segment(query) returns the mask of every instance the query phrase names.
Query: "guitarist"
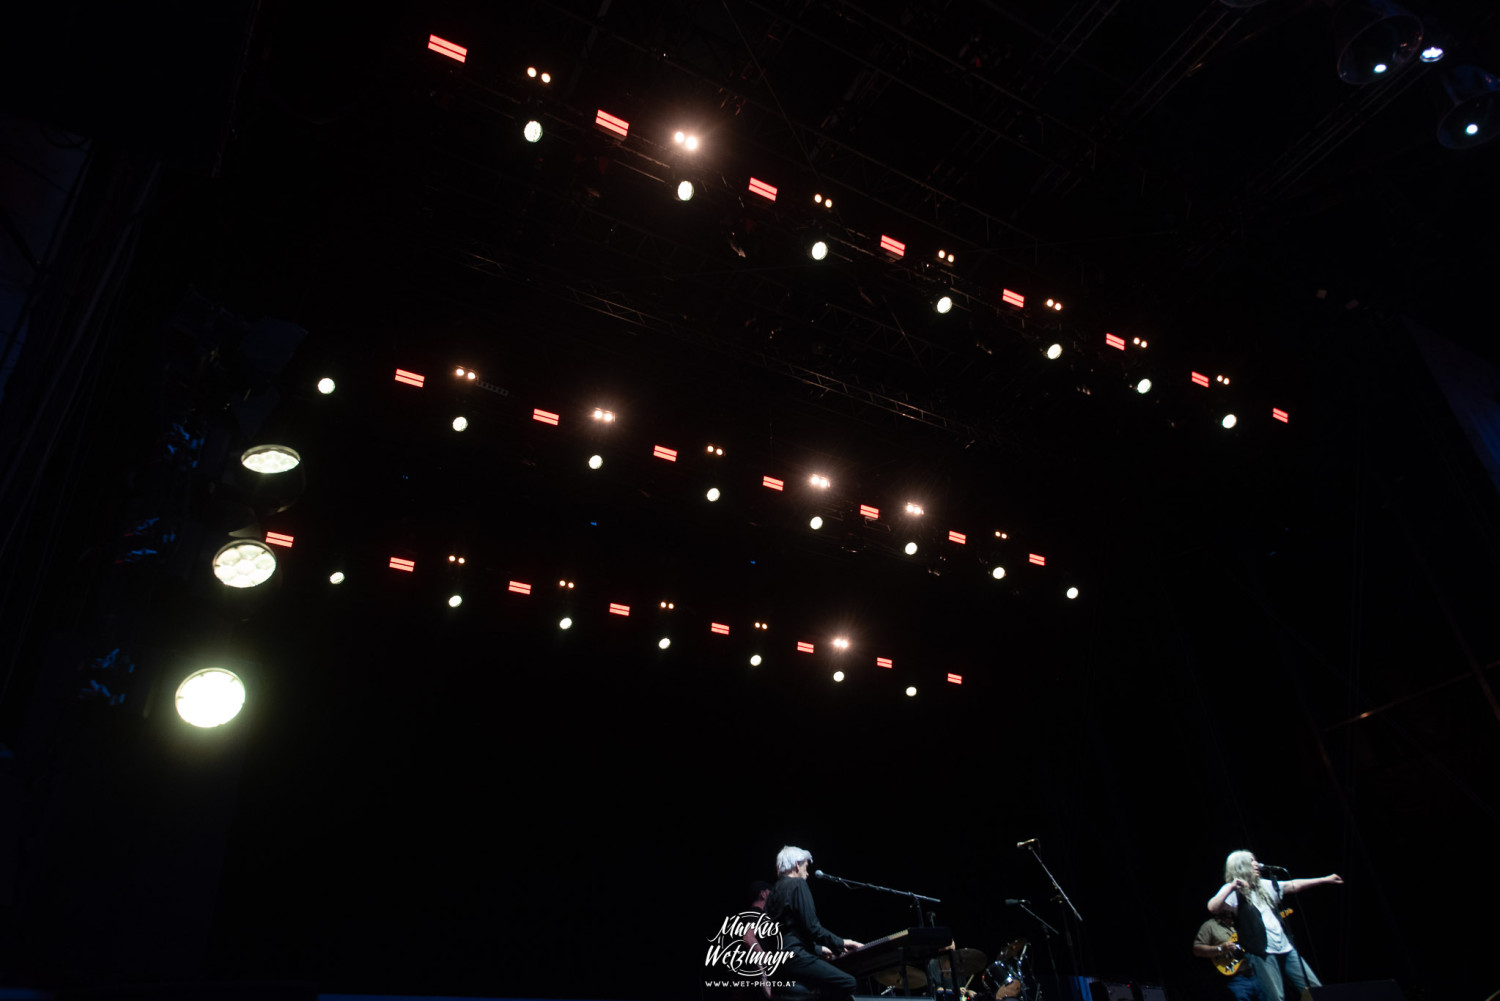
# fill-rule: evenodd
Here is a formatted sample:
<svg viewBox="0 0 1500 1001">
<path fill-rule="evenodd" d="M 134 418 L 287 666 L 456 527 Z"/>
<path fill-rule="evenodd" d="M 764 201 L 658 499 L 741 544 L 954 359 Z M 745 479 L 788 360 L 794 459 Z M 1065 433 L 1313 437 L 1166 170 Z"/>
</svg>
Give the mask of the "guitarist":
<svg viewBox="0 0 1500 1001">
<path fill-rule="evenodd" d="M 1235 851 L 1226 858 L 1224 875 L 1225 883 L 1208 903 L 1210 914 L 1232 914 L 1240 945 L 1247 955 L 1247 963 L 1254 971 L 1266 1001 L 1284 1001 L 1283 977 L 1291 981 L 1299 996 L 1310 987 L 1321 986 L 1321 982 L 1296 950 L 1277 913 L 1284 895 L 1298 892 L 1310 886 L 1343 884 L 1344 880 L 1338 874 L 1281 881 L 1261 878 L 1262 866 L 1250 851 Z"/>
<path fill-rule="evenodd" d="M 1237 936 L 1230 914 L 1215 914 L 1202 924 L 1194 941 L 1193 955 L 1212 960 L 1217 968 L 1224 970 L 1238 963 L 1234 973 L 1226 978 L 1225 985 L 1238 1001 L 1265 1001 L 1260 991 L 1256 977 L 1249 963 L 1243 961 L 1244 953 L 1237 943 Z"/>
</svg>

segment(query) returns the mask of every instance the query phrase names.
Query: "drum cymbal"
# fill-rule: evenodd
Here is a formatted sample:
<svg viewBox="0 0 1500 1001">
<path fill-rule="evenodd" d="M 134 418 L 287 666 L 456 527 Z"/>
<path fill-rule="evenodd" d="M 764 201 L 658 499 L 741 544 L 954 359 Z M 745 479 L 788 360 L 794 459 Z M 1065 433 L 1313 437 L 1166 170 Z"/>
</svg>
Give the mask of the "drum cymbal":
<svg viewBox="0 0 1500 1001">
<path fill-rule="evenodd" d="M 977 949 L 970 948 L 956 950 L 954 965 L 959 976 L 964 977 L 971 976 L 983 970 L 987 964 L 987 959 L 984 953 Z"/>
<path fill-rule="evenodd" d="M 1027 939 L 1022 938 L 1011 942 L 1001 953 L 999 958 L 1009 962 L 1014 962 L 1020 958 L 1029 943 Z"/>
<path fill-rule="evenodd" d="M 876 974 L 873 979 L 884 986 L 895 987 L 902 987 L 902 972 L 901 967 L 896 968 Z M 909 965 L 905 967 L 907 986 L 912 989 L 919 989 L 927 986 L 927 978 L 924 972 L 917 968 Z"/>
</svg>

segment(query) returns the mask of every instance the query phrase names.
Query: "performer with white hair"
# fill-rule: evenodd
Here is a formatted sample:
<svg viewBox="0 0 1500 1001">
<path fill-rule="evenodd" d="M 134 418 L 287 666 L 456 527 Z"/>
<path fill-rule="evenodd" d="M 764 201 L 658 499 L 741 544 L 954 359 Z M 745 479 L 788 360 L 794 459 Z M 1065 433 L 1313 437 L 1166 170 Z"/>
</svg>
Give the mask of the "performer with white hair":
<svg viewBox="0 0 1500 1001">
<path fill-rule="evenodd" d="M 768 917 L 778 922 L 783 948 L 794 955 L 779 971 L 802 984 L 819 989 L 826 998 L 847 998 L 856 987 L 856 979 L 828 962 L 836 954 L 861 948 L 863 943 L 835 935 L 819 924 L 808 880 L 813 854 L 799 847 L 785 846 L 776 857 L 778 878 L 767 899 L 765 910 Z"/>
<path fill-rule="evenodd" d="M 1319 877 L 1284 880 L 1262 879 L 1262 866 L 1250 851 L 1239 850 L 1231 853 L 1226 859 L 1223 885 L 1207 905 L 1211 913 L 1233 915 L 1239 943 L 1258 980 L 1262 994 L 1269 1001 L 1284 1001 L 1283 977 L 1291 981 L 1299 996 L 1309 987 L 1321 986 L 1321 982 L 1298 953 L 1280 920 L 1279 907 L 1285 895 L 1296 893 L 1311 886 L 1343 884 L 1344 880 L 1337 873 Z"/>
</svg>

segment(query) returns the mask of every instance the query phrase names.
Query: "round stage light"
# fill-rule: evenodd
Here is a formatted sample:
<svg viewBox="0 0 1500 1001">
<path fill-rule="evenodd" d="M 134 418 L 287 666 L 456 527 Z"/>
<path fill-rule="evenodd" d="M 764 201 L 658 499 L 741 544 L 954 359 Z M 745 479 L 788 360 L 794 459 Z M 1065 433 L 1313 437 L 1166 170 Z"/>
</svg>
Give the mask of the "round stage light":
<svg viewBox="0 0 1500 1001">
<path fill-rule="evenodd" d="M 685 133 L 679 130 L 674 133 L 673 137 L 673 141 L 678 144 L 683 144 L 686 138 Z"/>
<path fill-rule="evenodd" d="M 277 561 L 270 547 L 256 540 L 236 540 L 221 547 L 212 559 L 213 573 L 223 584 L 236 588 L 248 588 L 257 586 L 268 580 L 275 572 Z"/>
<path fill-rule="evenodd" d="M 1464 131 L 1466 135 L 1472 136 L 1477 134 L 1479 131 L 1479 126 L 1475 123 L 1470 123 L 1465 126 Z"/>
<path fill-rule="evenodd" d="M 541 82 L 544 84 L 550 84 L 551 80 L 550 73 L 546 72 L 542 72 L 539 77 Z"/>
<path fill-rule="evenodd" d="M 1076 599 L 1079 595 L 1079 589 L 1076 587 L 1069 587 L 1065 593 L 1067 598 L 1072 599 Z"/>
<path fill-rule="evenodd" d="M 1149 393 L 1152 387 L 1152 381 L 1148 378 L 1144 378 L 1139 380 L 1136 386 L 1136 390 L 1138 393 L 1143 395 Z"/>
<path fill-rule="evenodd" d="M 915 686 L 908 686 L 905 690 L 905 694 L 909 697 L 913 697 L 917 694 L 917 690 Z"/>
<path fill-rule="evenodd" d="M 1430 46 L 1422 51 L 1420 55 L 1421 61 L 1427 63 L 1434 63 L 1440 61 L 1445 54 L 1445 50 L 1439 46 Z"/>
<path fill-rule="evenodd" d="M 457 608 L 462 604 L 463 600 L 462 595 L 454 594 L 448 599 L 447 603 L 450 608 Z"/>
<path fill-rule="evenodd" d="M 344 573 L 340 571 L 336 571 L 330 575 L 329 580 L 330 584 L 339 584 L 345 581 L 346 577 Z"/>
<path fill-rule="evenodd" d="M 559 622 L 559 628 L 563 630 L 567 630 L 571 628 L 573 624 L 573 620 L 569 617 L 564 617 Z"/>
<path fill-rule="evenodd" d="M 535 67 L 528 67 L 526 71 L 526 75 L 530 78 L 536 78 L 537 74 L 537 71 Z"/>
<path fill-rule="evenodd" d="M 759 666 L 762 662 L 762 658 L 760 654 L 755 654 L 750 657 L 749 661 L 750 667 Z"/>
<path fill-rule="evenodd" d="M 1062 354 L 1062 345 L 1055 343 L 1046 348 L 1046 356 L 1048 359 L 1055 360 Z"/>
<path fill-rule="evenodd" d="M 270 444 L 251 447 L 241 455 L 241 464 L 252 471 L 267 474 L 286 472 L 297 467 L 301 463 L 300 455 L 293 449 L 288 446 Z"/>
<path fill-rule="evenodd" d="M 676 196 L 679 201 L 686 202 L 691 200 L 694 194 L 695 189 L 691 181 L 683 180 L 677 185 L 676 192 Z"/>
<path fill-rule="evenodd" d="M 1381 62 L 1375 64 L 1372 69 L 1375 74 L 1384 74 L 1389 68 L 1386 63 Z"/>
<path fill-rule="evenodd" d="M 460 416 L 453 419 L 452 424 L 453 431 L 462 432 L 469 426 L 466 417 Z"/>
<path fill-rule="evenodd" d="M 685 148 L 690 151 L 695 151 L 699 145 L 699 141 L 697 137 L 691 135 L 686 137 L 684 144 Z"/>
<path fill-rule="evenodd" d="M 823 525 L 823 519 L 819 516 L 814 516 L 809 523 L 809 527 L 814 530 L 819 530 Z"/>
<path fill-rule="evenodd" d="M 319 380 L 316 387 L 318 392 L 323 395 L 328 395 L 334 392 L 336 386 L 334 380 L 325 376 Z"/>
<path fill-rule="evenodd" d="M 242 680 L 232 672 L 221 668 L 206 668 L 191 674 L 181 682 L 176 692 L 175 701 L 177 712 L 184 721 L 194 726 L 205 728 L 217 727 L 229 722 L 239 714 L 245 702 L 245 690 Z"/>
<path fill-rule="evenodd" d="M 710 502 L 714 502 L 720 499 L 721 493 L 717 487 L 709 489 L 706 494 L 706 499 Z"/>
<path fill-rule="evenodd" d="M 1237 416 L 1231 413 L 1224 416 L 1221 422 L 1222 426 L 1226 429 L 1232 429 L 1237 423 Z"/>
<path fill-rule="evenodd" d="M 601 468 L 603 464 L 602 456 L 595 454 L 588 459 L 588 465 L 590 469 L 597 470 Z"/>
<path fill-rule="evenodd" d="M 953 303 L 951 296 L 944 295 L 937 299 L 934 305 L 935 310 L 940 314 L 946 314 L 951 311 Z"/>
<path fill-rule="evenodd" d="M 828 255 L 829 249 L 828 245 L 825 241 L 819 240 L 812 243 L 809 249 L 809 254 L 812 259 L 816 261 L 823 261 Z"/>
<path fill-rule="evenodd" d="M 914 542 L 907 542 L 904 547 L 904 552 L 908 555 L 915 555 L 918 550 L 918 545 Z"/>
<path fill-rule="evenodd" d="M 661 650 L 665 650 L 669 648 L 671 644 L 670 638 L 664 637 L 658 641 L 658 646 Z"/>
<path fill-rule="evenodd" d="M 538 142 L 542 138 L 543 132 L 543 128 L 539 121 L 533 120 L 529 120 L 523 128 L 523 136 L 527 142 L 534 143 Z"/>
<path fill-rule="evenodd" d="M 994 579 L 999 580 L 1005 578 L 1006 572 L 1003 566 L 996 566 L 991 570 L 991 575 Z"/>
<path fill-rule="evenodd" d="M 842 671 L 835 671 L 832 677 L 835 682 L 842 682 L 845 678 L 845 673 Z"/>
</svg>

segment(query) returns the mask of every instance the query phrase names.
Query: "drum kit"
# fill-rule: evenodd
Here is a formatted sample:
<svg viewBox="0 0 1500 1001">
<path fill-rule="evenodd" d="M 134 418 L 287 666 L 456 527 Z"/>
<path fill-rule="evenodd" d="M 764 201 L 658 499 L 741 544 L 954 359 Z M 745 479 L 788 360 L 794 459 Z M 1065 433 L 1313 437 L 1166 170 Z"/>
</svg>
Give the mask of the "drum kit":
<svg viewBox="0 0 1500 1001">
<path fill-rule="evenodd" d="M 992 962 L 981 950 L 970 948 L 956 949 L 930 963 L 927 971 L 911 966 L 886 971 L 874 976 L 877 982 L 889 988 L 900 989 L 903 984 L 913 992 L 922 991 L 932 994 L 931 988 L 937 988 L 939 993 L 951 996 L 951 992 L 944 990 L 950 981 L 949 969 L 955 971 L 951 981 L 958 986 L 958 997 L 965 999 L 1026 999 L 1024 964 L 1029 946 L 1028 939 L 1018 939 L 1007 944 Z"/>
</svg>

